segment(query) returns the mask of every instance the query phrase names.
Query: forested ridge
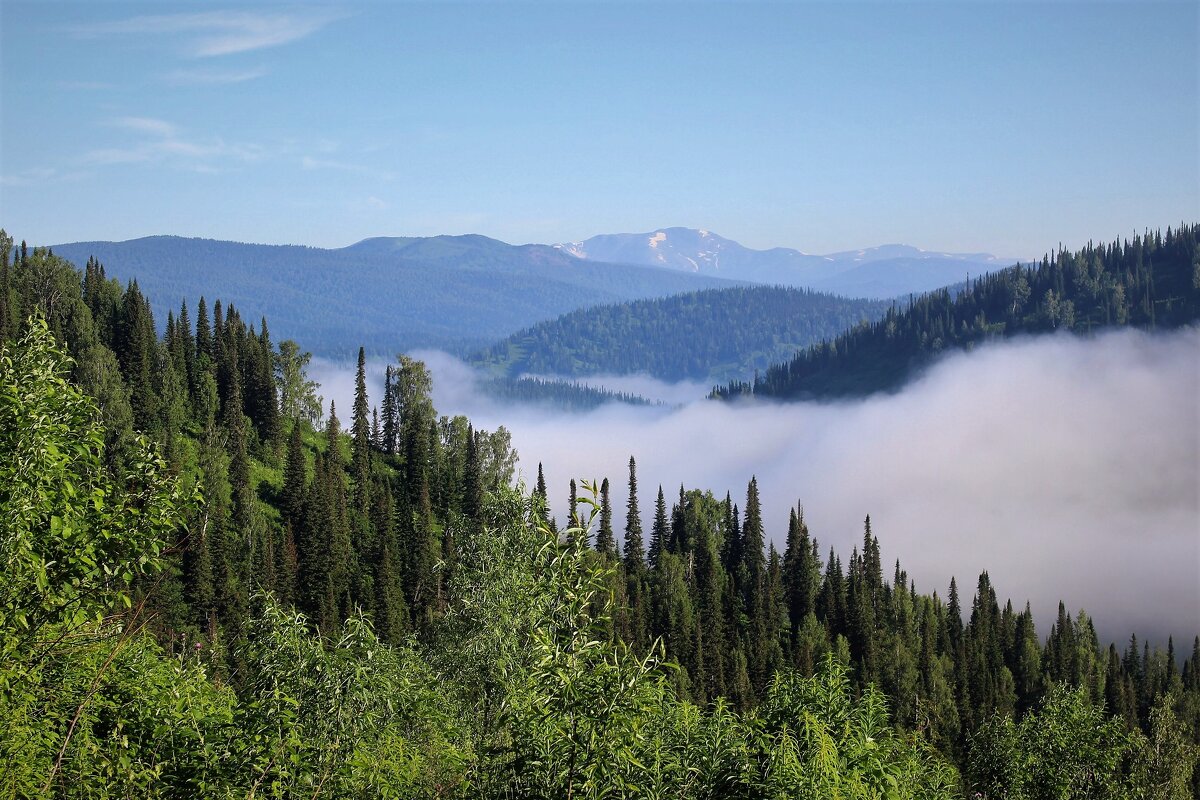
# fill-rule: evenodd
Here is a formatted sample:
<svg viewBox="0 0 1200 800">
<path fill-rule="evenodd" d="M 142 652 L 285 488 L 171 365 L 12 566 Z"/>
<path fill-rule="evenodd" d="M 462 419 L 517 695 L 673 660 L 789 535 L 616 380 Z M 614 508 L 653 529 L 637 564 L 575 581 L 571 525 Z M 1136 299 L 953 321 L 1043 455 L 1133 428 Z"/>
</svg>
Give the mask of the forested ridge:
<svg viewBox="0 0 1200 800">
<path fill-rule="evenodd" d="M 318 356 L 350 361 L 361 345 L 371 357 L 422 347 L 474 349 L 542 319 L 590 304 L 665 295 L 732 283 L 720 279 L 630 265 L 585 262 L 543 245 L 514 246 L 478 235 L 415 238 L 378 238 L 337 249 L 255 244 L 164 236 L 120 242 L 79 242 L 56 246 L 55 251 L 80 265 L 93 256 L 106 264 L 109 276 L 137 280 L 161 323 L 183 296 L 194 299 L 218 286 L 225 301 L 269 318 L 276 330 L 289 338 L 305 338 L 306 347 Z"/>
<path fill-rule="evenodd" d="M 918 592 L 898 562 L 885 571 L 876 534 L 865 519 L 862 544 L 848 555 L 822 551 L 799 506 L 790 515 L 784 552 L 769 545 L 754 478 L 736 499 L 682 486 L 670 498 L 657 486 L 651 525 L 643 532 L 635 460 L 620 488 L 574 484 L 569 499 L 548 498 L 542 473 L 527 496 L 509 488 L 515 459 L 506 432 L 477 432 L 466 418 L 437 415 L 425 365 L 403 356 L 387 369 L 382 398 L 368 398 L 362 353 L 353 408 L 323 415 L 296 342 L 272 343 L 265 320 L 247 325 L 236 308 L 203 300 L 169 315 L 162 338 L 136 282 L 121 287 L 92 260 L 81 273 L 55 255 L 2 242 L 0 268 L 0 606 L 0 797 L 931 797 L 1197 797 L 1195 765 L 1200 734 L 1200 636 L 1180 653 L 1138 641 L 1102 646 L 1086 613 L 1061 610 L 1044 640 L 1028 609 L 1002 602 L 985 572 L 961 598 L 953 580 L 945 597 Z M 552 506 L 569 521 L 558 531 Z"/>
<path fill-rule="evenodd" d="M 854 299 L 802 289 L 773 286 L 757 286 L 695 291 L 663 298 L 604 305 L 578 310 L 522 330 L 485 350 L 477 352 L 469 360 L 511 376 L 526 373 L 571 376 L 643 373 L 669 382 L 690 379 L 716 381 L 747 377 L 800 349 L 860 323 L 879 318 L 889 305 L 885 301 Z"/>
<path fill-rule="evenodd" d="M 714 389 L 713 395 L 722 398 L 751 395 L 782 400 L 862 395 L 896 389 L 941 354 L 1008 337 L 1064 331 L 1082 334 L 1110 327 L 1132 326 L 1147 329 L 1171 329 L 1200 320 L 1200 225 L 1182 224 L 1176 228 L 1145 233 L 1129 239 L 1089 245 L 1074 252 L 1061 250 L 1033 265 L 1019 265 L 971 280 L 959 293 L 944 289 L 911 298 L 905 308 L 891 307 L 878 319 L 817 343 L 747 381 L 733 381 Z"/>
</svg>

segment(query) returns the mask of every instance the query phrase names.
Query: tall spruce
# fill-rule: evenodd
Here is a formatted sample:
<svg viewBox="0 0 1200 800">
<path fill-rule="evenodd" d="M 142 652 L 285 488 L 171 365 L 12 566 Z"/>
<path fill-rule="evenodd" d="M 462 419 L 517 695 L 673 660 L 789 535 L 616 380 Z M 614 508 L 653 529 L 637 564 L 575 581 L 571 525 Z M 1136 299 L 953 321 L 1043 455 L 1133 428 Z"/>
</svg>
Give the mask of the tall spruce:
<svg viewBox="0 0 1200 800">
<path fill-rule="evenodd" d="M 658 569 L 662 555 L 665 550 L 669 535 L 664 491 L 660 483 L 658 490 L 656 501 L 654 521 L 652 527 L 651 538 L 648 550 L 649 565 L 653 571 Z"/>
<path fill-rule="evenodd" d="M 0 228 L 0 344 L 9 338 L 12 295 L 9 264 L 13 246 L 13 238 Z"/>
<path fill-rule="evenodd" d="M 352 434 L 353 450 L 352 467 L 355 483 L 356 508 L 363 509 L 370 506 L 371 439 L 370 410 L 366 387 L 365 362 L 365 350 L 360 346 L 358 354 L 352 422 Z"/>
<path fill-rule="evenodd" d="M 624 559 L 626 570 L 631 574 L 639 574 L 644 570 L 645 562 L 645 553 L 640 513 L 638 505 L 637 490 L 636 463 L 632 455 L 629 461 L 629 494 L 626 506 L 626 519 L 624 549 Z"/>
<path fill-rule="evenodd" d="M 600 520 L 596 543 L 596 552 L 615 560 L 618 556 L 612 524 L 612 510 L 610 498 L 609 480 L 605 478 L 601 485 L 601 497 Z"/>
</svg>

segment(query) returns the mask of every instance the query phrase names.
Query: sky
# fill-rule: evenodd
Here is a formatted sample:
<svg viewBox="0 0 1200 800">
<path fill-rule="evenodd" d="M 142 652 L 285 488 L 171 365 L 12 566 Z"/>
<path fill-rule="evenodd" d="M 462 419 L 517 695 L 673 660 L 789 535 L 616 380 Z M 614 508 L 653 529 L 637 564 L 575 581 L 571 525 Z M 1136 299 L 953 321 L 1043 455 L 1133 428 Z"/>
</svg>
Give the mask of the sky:
<svg viewBox="0 0 1200 800">
<path fill-rule="evenodd" d="M 897 557 L 921 591 L 945 596 L 953 576 L 968 607 L 980 572 L 987 569 L 1001 601 L 1011 598 L 1018 611 L 1029 600 L 1041 635 L 1048 634 L 1061 599 L 1073 614 L 1082 608 L 1095 619 L 1102 642 L 1126 643 L 1131 632 L 1158 644 L 1189 642 L 1200 630 L 1200 433 L 1200 330 L 1193 328 L 1169 334 L 1124 330 L 1087 338 L 1062 335 L 1018 339 L 948 356 L 901 392 L 846 403 L 729 404 L 698 400 L 704 389 L 626 378 L 617 385 L 625 390 L 689 401 L 673 409 L 609 405 L 592 412 L 574 414 L 498 404 L 479 395 L 471 368 L 435 351 L 418 354 L 432 368 L 434 401 L 440 414 L 466 413 L 478 428 L 511 430 L 522 477 L 531 486 L 543 463 L 551 510 L 564 518 L 570 478 L 611 479 L 617 531 L 624 529 L 628 458 L 637 459 L 643 529 L 650 530 L 658 485 L 673 502 L 681 485 L 732 497 L 744 509 L 748 479 L 757 477 L 767 536 L 783 549 L 789 510 L 799 504 L 824 556 L 832 545 L 846 564 L 852 548 L 861 544 L 864 518 L 870 514 L 889 580 Z M 344 410 L 353 402 L 354 368 L 323 361 L 312 365 L 323 394 Z M 383 366 L 375 364 L 368 394 L 380 396 Z"/>
<path fill-rule="evenodd" d="M 513 243 L 577 241 L 600 233 L 639 232 L 672 225 L 710 229 L 753 248 L 785 246 L 822 253 L 895 242 L 948 251 L 983 251 L 1020 258 L 1196 219 L 1200 205 L 1200 4 L 1184 3 L 560 3 L 348 3 L 340 5 L 32 2 L 5 0 L 0 5 L 0 225 L 34 245 L 172 234 L 339 248 L 369 236 L 480 233 Z"/>
</svg>

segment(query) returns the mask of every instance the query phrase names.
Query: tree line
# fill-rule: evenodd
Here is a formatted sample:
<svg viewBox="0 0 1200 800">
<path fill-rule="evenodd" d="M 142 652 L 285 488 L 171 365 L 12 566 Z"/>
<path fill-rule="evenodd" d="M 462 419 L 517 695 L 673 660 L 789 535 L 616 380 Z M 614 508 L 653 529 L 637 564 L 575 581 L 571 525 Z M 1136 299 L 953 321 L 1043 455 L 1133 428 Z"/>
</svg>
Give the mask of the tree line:
<svg viewBox="0 0 1200 800">
<path fill-rule="evenodd" d="M 915 373 L 944 353 L 1022 334 L 1041 334 L 1062 331 L 1084 334 L 1103 329 L 1128 326 L 1154 330 L 1176 328 L 1200 320 L 1200 224 L 1181 224 L 1178 228 L 1149 232 L 1109 243 L 1092 244 L 1073 252 L 1060 250 L 1035 264 L 1021 265 L 973 279 L 957 293 L 945 289 L 910 298 L 903 310 L 893 305 L 877 321 L 863 323 L 821 341 L 766 370 L 751 381 L 733 381 L 713 389 L 714 397 L 725 399 L 747 395 L 784 399 L 856 396 L 897 389 Z"/>
</svg>

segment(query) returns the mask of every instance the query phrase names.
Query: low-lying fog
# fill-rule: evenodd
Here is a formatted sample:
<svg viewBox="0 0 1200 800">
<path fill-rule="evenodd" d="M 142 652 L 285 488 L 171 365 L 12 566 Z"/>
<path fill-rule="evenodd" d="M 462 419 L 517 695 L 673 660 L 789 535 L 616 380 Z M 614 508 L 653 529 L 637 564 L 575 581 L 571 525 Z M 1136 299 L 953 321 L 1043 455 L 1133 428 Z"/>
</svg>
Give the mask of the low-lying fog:
<svg viewBox="0 0 1200 800">
<path fill-rule="evenodd" d="M 671 502 L 681 485 L 731 494 L 742 507 L 750 475 L 758 477 L 768 534 L 782 550 L 789 507 L 801 502 L 812 534 L 819 538 L 824 555 L 832 544 L 845 560 L 862 536 L 863 518 L 869 513 L 887 565 L 899 558 L 920 591 L 945 594 L 952 574 L 967 605 L 981 570 L 987 569 L 1002 600 L 1031 601 L 1043 636 L 1047 634 L 1060 598 L 1094 616 L 1102 640 L 1124 643 L 1130 632 L 1164 643 L 1169 633 L 1183 649 L 1200 629 L 1200 329 L 1168 335 L 1123 331 L 1085 339 L 1064 336 L 1014 341 L 947 357 L 899 394 L 852 402 L 727 405 L 698 399 L 673 409 L 609 405 L 588 413 L 565 413 L 532 406 L 501 406 L 475 393 L 473 371 L 445 353 L 418 353 L 433 369 L 435 404 L 442 414 L 465 413 L 480 427 L 511 429 L 522 475 L 530 483 L 543 462 L 553 511 L 565 514 L 569 478 L 611 478 L 617 530 L 623 529 L 628 456 L 637 458 L 641 508 L 647 531 L 659 483 Z M 354 372 L 321 362 L 310 371 L 348 417 Z M 604 382 L 611 387 L 677 403 L 682 387 L 629 377 Z M 382 365 L 373 370 L 372 402 L 381 393 Z M 688 386 L 682 396 L 701 397 L 706 387 Z"/>
</svg>

